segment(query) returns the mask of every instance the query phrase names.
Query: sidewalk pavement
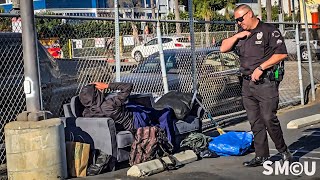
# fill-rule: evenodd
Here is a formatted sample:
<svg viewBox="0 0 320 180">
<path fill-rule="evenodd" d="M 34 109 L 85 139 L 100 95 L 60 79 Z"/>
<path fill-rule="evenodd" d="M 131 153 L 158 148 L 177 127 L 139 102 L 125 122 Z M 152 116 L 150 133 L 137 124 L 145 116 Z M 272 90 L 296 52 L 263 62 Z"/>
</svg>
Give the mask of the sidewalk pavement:
<svg viewBox="0 0 320 180">
<path fill-rule="evenodd" d="M 243 156 L 222 157 L 209 159 L 204 159 L 188 164 L 177 170 L 171 171 L 167 171 L 147 177 L 146 179 L 162 179 L 184 180 L 191 179 L 189 180 L 200 179 L 224 179 L 228 180 L 233 179 L 237 180 L 248 179 L 269 179 L 273 180 L 284 179 L 286 180 L 291 179 L 299 179 L 303 180 L 305 179 L 320 180 L 320 124 L 316 124 L 299 129 L 287 129 L 287 124 L 292 120 L 309 116 L 320 113 L 320 102 L 311 105 L 303 106 L 297 106 L 290 109 L 285 109 L 278 112 L 278 116 L 280 121 L 286 142 L 295 159 L 302 163 L 307 162 L 309 163 L 309 172 L 311 169 L 311 162 L 316 161 L 316 171 L 314 176 L 307 176 L 303 171 L 301 175 L 296 176 L 292 175 L 289 170 L 289 175 L 277 175 L 273 174 L 269 176 L 263 174 L 264 167 L 247 168 L 242 166 L 242 162 L 250 159 L 254 157 L 254 153 Z M 138 178 L 127 177 L 126 173 L 129 168 L 125 168 L 112 172 L 110 172 L 96 176 L 83 178 L 82 179 L 92 180 L 105 179 L 136 179 Z M 233 130 L 240 131 L 250 131 L 250 126 L 247 120 L 246 121 L 224 128 L 225 131 Z M 269 146 L 272 159 L 281 159 L 277 152 L 272 141 L 269 136 Z"/>
</svg>

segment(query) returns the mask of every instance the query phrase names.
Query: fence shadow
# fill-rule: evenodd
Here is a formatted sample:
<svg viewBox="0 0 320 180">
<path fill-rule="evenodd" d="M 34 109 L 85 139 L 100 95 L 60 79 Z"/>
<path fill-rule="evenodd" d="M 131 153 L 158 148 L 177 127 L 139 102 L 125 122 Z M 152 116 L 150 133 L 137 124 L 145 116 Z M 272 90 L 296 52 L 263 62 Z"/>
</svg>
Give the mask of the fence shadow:
<svg viewBox="0 0 320 180">
<path fill-rule="evenodd" d="M 303 131 L 304 132 L 306 133 L 311 132 L 310 134 L 305 135 L 301 137 L 295 142 L 289 145 L 288 147 L 294 158 L 293 161 L 296 162 L 300 161 L 300 159 L 309 153 L 316 149 L 320 148 L 320 128 L 311 128 Z M 279 153 L 270 158 L 272 161 L 276 161 L 281 159 L 280 153 Z"/>
</svg>

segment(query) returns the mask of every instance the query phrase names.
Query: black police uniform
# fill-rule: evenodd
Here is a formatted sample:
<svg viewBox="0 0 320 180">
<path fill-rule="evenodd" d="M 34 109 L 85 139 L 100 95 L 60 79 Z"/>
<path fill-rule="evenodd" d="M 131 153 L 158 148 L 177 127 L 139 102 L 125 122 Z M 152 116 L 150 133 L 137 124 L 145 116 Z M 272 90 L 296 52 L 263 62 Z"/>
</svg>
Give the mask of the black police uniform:
<svg viewBox="0 0 320 180">
<path fill-rule="evenodd" d="M 267 60 L 274 54 L 287 54 L 287 52 L 282 35 L 277 28 L 272 25 L 263 23 L 261 20 L 255 29 L 251 30 L 251 34 L 247 37 L 245 39 L 239 40 L 235 46 L 235 49 L 240 59 L 240 70 L 243 75 L 242 90 L 243 103 L 247 113 L 248 119 L 251 125 L 251 128 L 254 134 L 254 142 L 256 157 L 269 157 L 269 151 L 267 135 L 267 130 L 275 145 L 279 152 L 283 152 L 287 150 L 287 147 L 284 141 L 282 132 L 279 121 L 276 115 L 279 101 L 279 96 L 278 87 L 279 83 L 273 80 L 270 80 L 269 75 L 272 68 L 265 70 L 259 81 L 253 82 L 250 76 L 257 67 Z"/>
</svg>

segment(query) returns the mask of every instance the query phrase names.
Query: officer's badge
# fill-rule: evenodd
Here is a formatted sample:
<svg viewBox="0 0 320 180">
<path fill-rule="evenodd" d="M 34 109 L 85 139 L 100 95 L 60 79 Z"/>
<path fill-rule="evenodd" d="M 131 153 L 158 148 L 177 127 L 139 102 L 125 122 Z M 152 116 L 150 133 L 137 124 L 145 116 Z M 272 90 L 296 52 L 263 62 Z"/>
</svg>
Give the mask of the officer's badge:
<svg viewBox="0 0 320 180">
<path fill-rule="evenodd" d="M 260 40 L 263 36 L 263 32 L 259 32 L 258 34 L 257 32 L 257 39 Z"/>
</svg>

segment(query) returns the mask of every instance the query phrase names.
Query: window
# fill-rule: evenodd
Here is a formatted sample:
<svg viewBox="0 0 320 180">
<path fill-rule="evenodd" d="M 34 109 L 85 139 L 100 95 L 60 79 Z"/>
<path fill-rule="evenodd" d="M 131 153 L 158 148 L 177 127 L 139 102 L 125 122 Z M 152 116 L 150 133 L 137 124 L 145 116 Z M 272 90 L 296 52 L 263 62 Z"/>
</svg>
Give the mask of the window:
<svg viewBox="0 0 320 180">
<path fill-rule="evenodd" d="M 284 38 L 287 39 L 294 39 L 295 37 L 295 31 L 286 31 Z"/>
<path fill-rule="evenodd" d="M 154 39 L 150 40 L 150 41 L 146 43 L 146 46 L 155 45 L 158 43 L 157 40 L 158 39 Z"/>
<path fill-rule="evenodd" d="M 220 53 L 214 52 L 209 54 L 208 54 L 206 58 L 206 63 L 211 63 L 211 61 L 217 62 L 221 62 L 220 59 Z M 219 64 L 220 66 L 220 63 Z"/>
<path fill-rule="evenodd" d="M 168 43 L 172 41 L 172 39 L 170 38 L 162 38 L 162 43 Z"/>
<path fill-rule="evenodd" d="M 157 55 L 149 57 L 148 59 L 141 64 L 134 70 L 133 69 L 133 73 L 160 73 L 161 71 L 160 58 L 158 53 Z M 176 64 L 175 57 L 170 54 L 166 55 L 164 55 L 164 59 L 167 73 L 170 70 L 176 69 Z M 175 72 L 170 72 L 173 73 Z"/>
<path fill-rule="evenodd" d="M 239 57 L 232 53 L 221 53 L 222 65 L 223 65 L 225 69 L 235 69 L 240 67 L 240 62 L 238 58 Z"/>
<path fill-rule="evenodd" d="M 208 54 L 206 58 L 205 59 L 205 65 L 209 65 L 213 67 L 216 71 L 220 71 L 230 69 L 235 69 L 240 67 L 239 58 L 232 53 L 222 53 L 214 52 L 209 54 Z"/>
</svg>

